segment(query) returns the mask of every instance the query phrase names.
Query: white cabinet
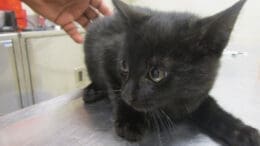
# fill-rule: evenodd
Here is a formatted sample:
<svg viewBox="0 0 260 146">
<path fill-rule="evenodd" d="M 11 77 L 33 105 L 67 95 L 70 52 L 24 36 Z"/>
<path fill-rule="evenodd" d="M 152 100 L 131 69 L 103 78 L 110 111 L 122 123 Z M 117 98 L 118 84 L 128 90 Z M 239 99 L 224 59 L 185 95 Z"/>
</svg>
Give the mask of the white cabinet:
<svg viewBox="0 0 260 146">
<path fill-rule="evenodd" d="M 74 42 L 68 35 L 62 32 L 51 32 L 26 33 L 22 33 L 22 37 L 23 46 L 26 51 L 28 59 L 28 66 L 30 73 L 32 92 L 34 103 L 37 103 L 66 93 L 75 89 L 84 87 L 88 83 L 84 62 L 83 46 Z M 79 76 L 84 75 L 81 77 Z"/>
<path fill-rule="evenodd" d="M 84 62 L 83 46 L 74 42 L 67 34 L 62 31 L 40 31 L 38 32 L 26 32 L 10 34 L 1 34 L 0 37 L 0 115 L 8 113 L 16 110 L 25 107 L 65 94 L 76 89 L 85 87 L 89 81 L 87 77 Z"/>
<path fill-rule="evenodd" d="M 16 35 L 11 35 L 7 37 L 6 36 L 2 37 L 0 37 L 0 115 L 2 115 L 16 110 L 22 108 L 22 103 L 21 99 L 20 92 L 19 82 L 17 74 L 17 68 L 15 56 L 14 43 L 14 39 L 18 39 Z"/>
</svg>

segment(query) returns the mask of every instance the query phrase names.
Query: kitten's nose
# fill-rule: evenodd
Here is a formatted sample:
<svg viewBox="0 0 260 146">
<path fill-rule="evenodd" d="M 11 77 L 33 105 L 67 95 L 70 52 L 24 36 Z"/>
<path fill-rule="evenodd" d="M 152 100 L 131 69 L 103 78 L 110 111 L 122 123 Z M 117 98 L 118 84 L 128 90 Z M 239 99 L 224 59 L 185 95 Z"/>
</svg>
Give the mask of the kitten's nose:
<svg viewBox="0 0 260 146">
<path fill-rule="evenodd" d="M 121 96 L 123 97 L 121 97 L 123 100 L 124 101 L 128 104 L 130 105 L 134 102 L 134 98 L 131 98 L 133 97 L 128 94 L 129 93 L 122 92 Z"/>
<path fill-rule="evenodd" d="M 131 81 L 127 83 L 124 88 L 122 92 L 122 97 L 128 104 L 132 104 L 135 100 L 136 102 L 137 97 L 136 99 L 136 87 L 138 87 L 134 84 L 135 83 Z"/>
<path fill-rule="evenodd" d="M 130 105 L 134 102 L 136 101 L 136 99 L 134 95 L 127 91 L 123 91 L 122 94 L 122 99 Z"/>
</svg>

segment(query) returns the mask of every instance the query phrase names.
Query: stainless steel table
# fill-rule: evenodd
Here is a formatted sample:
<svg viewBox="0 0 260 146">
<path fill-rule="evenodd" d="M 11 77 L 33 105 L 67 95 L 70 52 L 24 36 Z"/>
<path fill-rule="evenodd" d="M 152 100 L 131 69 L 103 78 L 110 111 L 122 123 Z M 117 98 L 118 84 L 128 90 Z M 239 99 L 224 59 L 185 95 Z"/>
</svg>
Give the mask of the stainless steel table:
<svg viewBox="0 0 260 146">
<path fill-rule="evenodd" d="M 140 143 L 128 143 L 115 135 L 113 124 L 113 119 L 111 116 L 111 107 L 108 100 L 104 100 L 90 105 L 84 105 L 82 99 L 80 90 L 67 95 L 59 97 L 44 103 L 36 105 L 0 118 L 0 145 L 3 146 L 73 146 L 81 145 L 96 146 L 104 146 L 145 145 L 149 146 L 154 145 L 154 146 L 163 145 L 163 146 L 170 145 L 205 145 L 217 145 L 205 136 L 197 132 L 194 128 L 183 125 L 178 126 L 170 135 L 166 135 L 163 133 L 154 133 L 148 134 L 144 140 Z"/>
</svg>

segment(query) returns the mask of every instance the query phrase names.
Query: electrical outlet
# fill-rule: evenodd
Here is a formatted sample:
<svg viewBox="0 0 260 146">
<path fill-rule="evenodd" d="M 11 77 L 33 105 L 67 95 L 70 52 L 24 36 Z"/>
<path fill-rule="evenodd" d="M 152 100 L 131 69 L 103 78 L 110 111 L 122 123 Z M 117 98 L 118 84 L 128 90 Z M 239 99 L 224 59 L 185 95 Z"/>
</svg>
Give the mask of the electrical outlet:
<svg viewBox="0 0 260 146">
<path fill-rule="evenodd" d="M 85 67 L 78 67 L 74 69 L 75 77 L 76 86 L 79 88 L 85 87 L 87 84 L 88 79 L 87 76 L 87 72 Z"/>
</svg>

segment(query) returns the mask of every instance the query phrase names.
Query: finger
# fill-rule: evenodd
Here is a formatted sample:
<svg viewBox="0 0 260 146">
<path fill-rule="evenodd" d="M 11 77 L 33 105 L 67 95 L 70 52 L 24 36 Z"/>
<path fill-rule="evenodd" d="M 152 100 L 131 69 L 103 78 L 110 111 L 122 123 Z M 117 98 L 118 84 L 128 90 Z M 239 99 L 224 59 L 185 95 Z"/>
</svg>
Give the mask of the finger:
<svg viewBox="0 0 260 146">
<path fill-rule="evenodd" d="M 75 42 L 79 43 L 83 43 L 83 38 L 78 31 L 76 25 L 72 22 L 71 22 L 67 24 L 62 26 L 62 27 L 66 32 Z"/>
<path fill-rule="evenodd" d="M 83 28 L 87 28 L 86 27 L 90 22 L 91 21 L 86 18 L 87 17 L 82 16 L 76 20 Z"/>
<path fill-rule="evenodd" d="M 84 12 L 85 15 L 89 20 L 93 20 L 98 17 L 98 13 L 91 7 L 90 7 Z"/>
<path fill-rule="evenodd" d="M 112 12 L 109 7 L 105 4 L 103 0 L 92 0 L 90 1 L 90 5 L 91 5 L 95 8 L 101 13 L 104 15 L 111 15 L 112 13 Z"/>
</svg>

